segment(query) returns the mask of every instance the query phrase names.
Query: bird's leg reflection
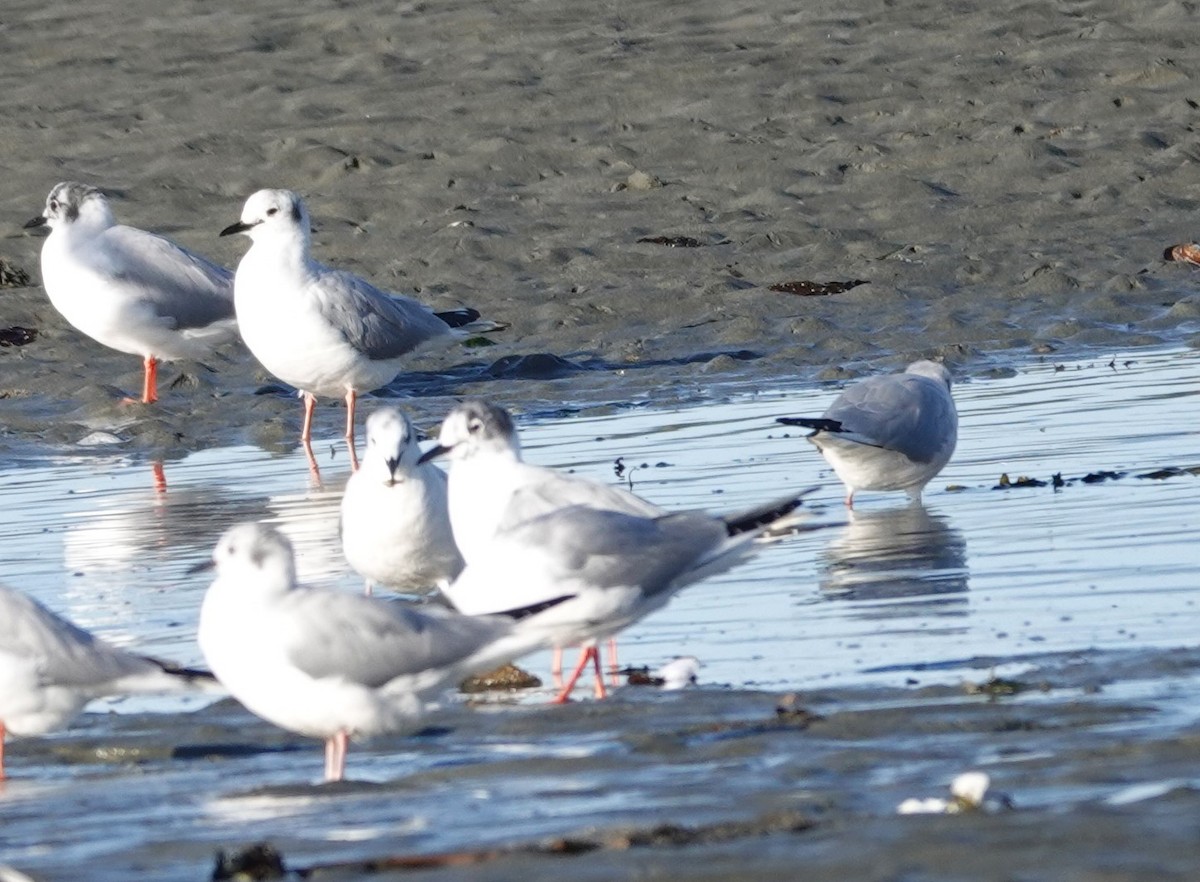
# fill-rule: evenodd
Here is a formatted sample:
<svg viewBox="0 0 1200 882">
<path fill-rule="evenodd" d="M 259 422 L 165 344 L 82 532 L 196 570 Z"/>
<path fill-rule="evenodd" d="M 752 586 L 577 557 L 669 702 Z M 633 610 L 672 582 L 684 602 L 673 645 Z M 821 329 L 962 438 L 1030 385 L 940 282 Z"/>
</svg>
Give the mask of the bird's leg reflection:
<svg viewBox="0 0 1200 882">
<path fill-rule="evenodd" d="M 157 460 L 152 462 L 152 471 L 154 488 L 157 493 L 166 493 L 167 487 L 163 463 L 162 461 Z"/>
<path fill-rule="evenodd" d="M 311 446 L 310 440 L 306 436 L 302 441 L 309 467 L 310 475 L 310 483 L 314 489 L 320 489 L 322 485 L 319 467 Z"/>
</svg>

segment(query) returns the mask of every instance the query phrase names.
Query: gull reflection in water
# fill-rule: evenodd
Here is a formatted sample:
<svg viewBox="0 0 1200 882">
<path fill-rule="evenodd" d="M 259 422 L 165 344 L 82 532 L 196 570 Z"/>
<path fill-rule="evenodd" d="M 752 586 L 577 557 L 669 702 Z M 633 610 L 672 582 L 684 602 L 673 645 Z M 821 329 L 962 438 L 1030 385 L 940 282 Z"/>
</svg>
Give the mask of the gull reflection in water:
<svg viewBox="0 0 1200 882">
<path fill-rule="evenodd" d="M 875 511 L 850 510 L 848 524 L 820 555 L 821 589 L 828 598 L 866 602 L 861 615 L 872 618 L 914 614 L 915 605 L 934 607 L 939 614 L 965 614 L 965 593 L 969 587 L 965 538 L 945 518 L 929 512 L 918 502 L 903 507 Z"/>
</svg>

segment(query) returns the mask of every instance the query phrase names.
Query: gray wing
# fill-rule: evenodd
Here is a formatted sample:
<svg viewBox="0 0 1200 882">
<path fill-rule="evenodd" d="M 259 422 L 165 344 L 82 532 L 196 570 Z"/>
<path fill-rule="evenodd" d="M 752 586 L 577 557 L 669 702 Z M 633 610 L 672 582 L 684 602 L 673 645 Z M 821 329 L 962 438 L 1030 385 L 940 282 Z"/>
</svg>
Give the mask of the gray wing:
<svg viewBox="0 0 1200 882">
<path fill-rule="evenodd" d="M 234 316 L 232 273 L 160 236 L 128 226 L 114 226 L 104 233 L 107 252 L 111 255 L 111 265 L 105 268 L 112 277 L 138 290 L 141 297 L 169 327 L 181 329 L 201 328 Z"/>
<path fill-rule="evenodd" d="M 870 378 L 846 389 L 825 414 L 826 418 L 837 421 L 842 425 L 841 437 L 861 443 L 897 451 L 917 462 L 930 462 L 957 434 L 957 416 L 952 397 L 943 385 L 926 377 L 910 374 L 895 374 Z"/>
<path fill-rule="evenodd" d="M 309 589 L 296 589 L 281 603 L 279 623 L 289 660 L 307 674 L 315 678 L 334 677 L 373 688 L 381 687 L 395 678 L 450 666 L 474 654 L 483 646 L 511 632 L 511 623 L 489 618 L 475 618 L 435 609 L 419 610 L 397 603 L 374 598 Z"/>
<path fill-rule="evenodd" d="M 570 506 L 585 506 L 595 509 L 651 518 L 664 514 L 663 509 L 619 487 L 562 474 L 549 469 L 530 467 L 529 475 L 537 468 L 537 479 L 525 483 L 514 492 L 496 531 L 511 529 L 527 521 Z"/>
<path fill-rule="evenodd" d="M 620 512 L 599 510 L 586 506 L 572 506 L 527 522 L 506 535 L 506 540 L 535 550 L 534 554 L 542 557 L 546 584 L 560 587 L 559 594 L 573 593 L 591 588 L 638 587 L 647 595 L 653 595 L 672 586 L 726 539 L 725 524 L 702 513 L 683 513 L 656 518 L 648 518 Z"/>
<path fill-rule="evenodd" d="M 124 651 L 112 646 L 55 614 L 25 594 L 5 586 L 0 586 L 0 652 L 31 661 L 37 667 L 42 684 L 84 689 L 99 686 L 126 676 L 157 671 L 160 667 L 151 660 Z"/>
<path fill-rule="evenodd" d="M 404 355 L 429 340 L 451 335 L 450 327 L 435 315 L 429 307 L 415 300 L 381 291 L 362 278 L 346 272 L 323 268 L 317 282 L 318 303 L 322 316 L 341 333 L 348 343 L 372 360 L 388 360 Z"/>
</svg>

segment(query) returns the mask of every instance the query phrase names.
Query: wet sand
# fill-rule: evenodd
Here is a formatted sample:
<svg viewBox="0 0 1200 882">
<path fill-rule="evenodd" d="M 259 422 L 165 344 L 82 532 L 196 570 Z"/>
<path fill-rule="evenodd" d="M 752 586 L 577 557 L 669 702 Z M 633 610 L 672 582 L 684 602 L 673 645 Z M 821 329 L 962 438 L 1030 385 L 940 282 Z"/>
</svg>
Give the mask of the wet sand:
<svg viewBox="0 0 1200 882">
<path fill-rule="evenodd" d="M 390 388 L 429 427 L 457 394 L 482 393 L 526 413 L 698 398 L 720 386 L 845 377 L 941 355 L 963 376 L 1046 355 L 1198 341 L 1197 269 L 1162 261 L 1163 247 L 1195 238 L 1198 15 L 1186 4 L 995 2 L 977 10 L 929 3 L 615 3 L 585 14 L 569 4 L 255 3 L 236 8 L 176 1 L 84 5 L 13 0 L 1 23 L 0 209 L 10 221 L 0 253 L 36 284 L 0 290 L 0 326 L 36 329 L 33 342 L 0 348 L 0 448 L 11 461 L 110 432 L 113 447 L 151 458 L 236 442 L 290 450 L 299 431 L 299 405 L 235 345 L 206 365 L 182 363 L 163 370 L 164 399 L 153 409 L 118 402 L 141 381 L 138 359 L 106 351 L 65 325 L 37 286 L 39 239 L 20 230 L 58 180 L 79 179 L 110 189 L 120 221 L 166 233 L 232 267 L 246 243 L 216 238 L 257 187 L 290 186 L 309 198 L 318 257 L 445 309 L 466 303 L 507 326 L 484 346 L 418 356 Z M 227 703 L 192 715 L 88 716 L 64 736 L 16 743 L 11 754 L 22 773 L 0 800 L 5 840 L 25 846 L 10 859 L 44 877 L 207 879 L 213 852 L 271 838 L 293 868 L 386 855 L 521 846 L 568 835 L 610 842 L 622 831 L 670 823 L 701 831 L 688 845 L 597 849 L 573 858 L 521 853 L 428 877 L 722 878 L 1088 880 L 1195 878 L 1195 723 L 1176 703 L 1197 685 L 1194 652 L 1149 651 L 1046 658 L 1033 678 L 1052 687 L 993 702 L 944 687 L 883 692 L 833 691 L 800 696 L 823 719 L 804 728 L 778 724 L 773 694 L 715 689 L 555 709 L 446 713 L 427 736 L 380 739 L 351 755 L 384 783 L 310 788 L 320 753 Z M 984 761 L 1019 809 L 1000 815 L 898 819 L 892 809 L 905 796 L 940 795 L 953 774 Z M 867 281 L 820 298 L 771 291 L 778 282 Z M 154 826 L 154 844 L 112 836 L 119 825 Z M 1163 792 L 1130 803 L 1126 783 L 1164 781 Z M 318 435 L 338 433 L 339 405 L 322 407 Z M 704 837 L 720 823 L 747 823 L 741 835 Z"/>
<path fill-rule="evenodd" d="M 436 420 L 448 396 L 479 391 L 520 407 L 688 394 L 717 382 L 841 376 L 897 366 L 916 356 L 945 356 L 962 373 L 980 370 L 997 356 L 1196 340 L 1200 311 L 1195 268 L 1162 261 L 1163 247 L 1194 237 L 1196 14 L 1177 2 L 1145 10 L 1117 0 L 1064 6 L 1003 2 L 970 11 L 932 2 L 879 8 L 873 3 L 617 4 L 586 15 L 559 3 L 479 5 L 262 3 L 220 11 L 182 2 L 78 5 L 20 0 L 4 20 L 0 165 L 7 181 L 0 204 L 11 224 L 0 254 L 38 279 L 39 239 L 20 230 L 57 180 L 77 178 L 111 189 L 120 220 L 166 233 L 232 266 L 247 243 L 216 238 L 256 187 L 286 185 L 309 197 L 319 257 L 444 308 L 468 303 L 509 327 L 485 347 L 417 357 L 390 391 L 417 398 L 418 417 Z M 206 368 L 184 363 L 165 371 L 165 403 L 152 411 L 113 403 L 137 384 L 138 360 L 107 351 L 66 327 L 37 287 L 2 292 L 4 324 L 37 328 L 36 342 L 0 351 L 0 402 L 11 446 L 27 440 L 69 445 L 98 428 L 157 456 L 221 442 L 290 443 L 300 409 L 284 395 L 250 395 L 269 383 L 251 356 L 235 346 Z M 867 280 L 841 294 L 807 298 L 769 290 L 773 283 Z M 640 239 L 688 237 L 701 247 L 669 247 Z M 331 435 L 340 420 L 329 405 L 319 426 Z"/>
<path fill-rule="evenodd" d="M 714 686 L 668 694 L 627 686 L 608 702 L 571 706 L 446 708 L 421 733 L 373 740 L 353 747 L 345 784 L 313 785 L 321 761 L 319 744 L 282 733 L 227 701 L 195 713 L 86 717 L 68 736 L 16 743 L 17 767 L 44 766 L 49 781 L 13 780 L 5 795 L 5 838 L 42 835 L 39 879 L 68 879 L 88 859 L 91 879 L 208 879 L 218 849 L 230 856 L 255 843 L 269 841 L 291 871 L 322 879 L 405 878 L 467 879 L 556 878 L 768 879 L 1115 880 L 1195 878 L 1196 714 L 1163 714 L 1173 692 L 1196 689 L 1200 656 L 1194 651 L 1046 655 L 997 695 L 957 686 L 921 685 L 919 672 L 910 688 L 821 690 L 803 693 L 781 713 L 781 696 Z M 995 790 L 1011 797 L 1011 811 L 900 817 L 895 808 L 907 797 L 944 796 L 954 774 L 987 763 Z M 997 659 L 981 657 L 971 662 L 984 686 Z M 80 835 L 99 826 L 111 829 L 107 837 Z M 435 865 L 418 873 L 419 858 Z"/>
</svg>

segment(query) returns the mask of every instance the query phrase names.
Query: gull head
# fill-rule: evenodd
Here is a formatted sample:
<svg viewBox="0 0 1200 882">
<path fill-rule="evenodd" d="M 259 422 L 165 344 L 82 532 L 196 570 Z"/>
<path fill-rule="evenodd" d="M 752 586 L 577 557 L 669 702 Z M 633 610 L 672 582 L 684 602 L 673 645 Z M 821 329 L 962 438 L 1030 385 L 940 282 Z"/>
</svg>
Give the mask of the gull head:
<svg viewBox="0 0 1200 882">
<path fill-rule="evenodd" d="M 220 236 L 243 233 L 255 241 L 272 238 L 290 240 L 297 238 L 308 241 L 311 236 L 311 225 L 306 207 L 302 198 L 293 191 L 278 189 L 262 189 L 250 196 L 244 205 L 240 220 L 222 230 Z"/>
<path fill-rule="evenodd" d="M 283 593 L 295 587 L 294 553 L 290 541 L 275 528 L 260 523 L 244 523 L 231 528 L 222 535 L 213 552 L 213 563 L 217 569 L 217 582 L 227 581 L 237 584 L 239 593 L 262 595 Z"/>
<path fill-rule="evenodd" d="M 424 462 L 444 454 L 453 461 L 462 461 L 481 454 L 501 455 L 516 459 L 520 458 L 519 441 L 513 421 L 507 411 L 489 402 L 477 399 L 468 399 L 451 410 L 442 423 L 437 445 L 424 453 L 419 461 Z"/>
<path fill-rule="evenodd" d="M 46 226 L 53 230 L 69 226 L 101 230 L 113 226 L 115 222 L 106 198 L 99 189 L 79 182 L 61 182 L 52 189 L 47 198 L 43 214 L 30 220 L 23 226 L 27 229 Z"/>
<path fill-rule="evenodd" d="M 364 473 L 389 485 L 403 479 L 403 473 L 415 468 L 420 458 L 420 450 L 416 443 L 415 432 L 410 419 L 398 409 L 389 407 L 374 411 L 366 421 L 367 442 L 362 467 Z"/>
<path fill-rule="evenodd" d="M 929 360 L 919 360 L 911 364 L 905 369 L 905 373 L 922 376 L 944 384 L 948 390 L 952 387 L 952 377 L 948 369 L 941 363 Z"/>
</svg>

